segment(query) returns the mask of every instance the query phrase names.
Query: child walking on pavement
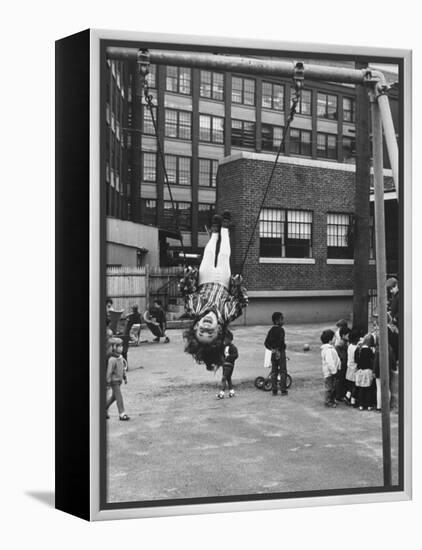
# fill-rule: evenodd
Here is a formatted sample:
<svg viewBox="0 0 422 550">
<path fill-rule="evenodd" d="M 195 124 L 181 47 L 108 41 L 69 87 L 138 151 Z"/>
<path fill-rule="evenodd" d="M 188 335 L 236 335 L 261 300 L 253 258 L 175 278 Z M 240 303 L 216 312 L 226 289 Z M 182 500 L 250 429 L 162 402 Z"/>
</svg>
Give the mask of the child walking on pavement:
<svg viewBox="0 0 422 550">
<path fill-rule="evenodd" d="M 331 329 L 328 329 L 323 331 L 320 338 L 322 343 L 321 348 L 322 370 L 324 378 L 325 394 L 325 406 L 335 408 L 336 404 L 335 398 L 336 390 L 337 373 L 340 368 L 340 359 L 334 346 L 335 334 Z"/>
<path fill-rule="evenodd" d="M 286 387 L 286 379 L 287 375 L 286 356 L 285 331 L 283 327 L 284 321 L 283 313 L 279 312 L 274 312 L 272 316 L 273 327 L 269 330 L 264 344 L 266 348 L 272 351 L 271 360 L 271 371 L 272 395 L 277 396 L 278 376 L 280 373 L 280 383 L 281 395 L 287 395 L 288 391 Z"/>
<path fill-rule="evenodd" d="M 231 331 L 227 330 L 225 335 L 224 342 L 223 376 L 222 377 L 222 388 L 217 396 L 219 399 L 223 399 L 225 395 L 225 391 L 228 386 L 229 392 L 229 397 L 234 397 L 235 393 L 232 382 L 232 376 L 234 368 L 234 364 L 238 356 L 238 351 L 235 345 L 232 343 L 233 339 L 233 335 Z"/>
<path fill-rule="evenodd" d="M 127 384 L 127 378 L 126 373 L 127 367 L 127 363 L 122 355 L 123 349 L 123 341 L 119 338 L 113 338 L 108 340 L 108 343 L 111 347 L 111 354 L 108 360 L 106 380 L 107 382 L 107 386 L 111 388 L 111 394 L 106 404 L 106 409 L 107 411 L 114 401 L 116 401 L 119 414 L 119 419 L 122 421 L 127 421 L 131 418 L 125 413 L 123 399 L 121 391 L 121 385 L 123 381 Z M 109 418 L 108 413 L 106 418 Z"/>
</svg>

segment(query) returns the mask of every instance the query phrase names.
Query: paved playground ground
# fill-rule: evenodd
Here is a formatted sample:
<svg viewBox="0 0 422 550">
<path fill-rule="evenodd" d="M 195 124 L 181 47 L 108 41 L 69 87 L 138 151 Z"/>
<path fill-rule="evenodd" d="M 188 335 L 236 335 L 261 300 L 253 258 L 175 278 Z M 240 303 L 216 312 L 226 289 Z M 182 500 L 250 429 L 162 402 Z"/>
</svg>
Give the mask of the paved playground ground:
<svg viewBox="0 0 422 550">
<path fill-rule="evenodd" d="M 357 410 L 340 403 L 336 409 L 326 409 L 323 404 L 323 383 L 320 361 L 320 332 L 331 325 L 286 325 L 288 371 L 294 379 L 288 396 L 275 396 L 254 387 L 254 377 L 269 373 L 263 366 L 264 349 L 263 344 L 269 326 L 234 327 L 234 341 L 240 353 L 233 375 L 236 397 L 216 400 L 221 371 L 214 375 L 183 352 L 182 330 L 169 331 L 170 344 L 142 344 L 129 350 L 128 384 L 122 387 L 126 410 L 132 419 L 128 422 L 119 422 L 115 404 L 110 409 L 110 418 L 107 422 L 107 454 L 108 502 L 121 502 L 238 495 L 285 493 L 304 491 L 375 487 L 383 485 L 381 413 Z M 391 414 L 392 466 L 393 485 L 398 483 L 398 415 L 395 409 Z M 151 335 L 144 331 L 141 337 L 151 339 Z M 303 344 L 309 344 L 310 351 L 303 351 Z"/>
</svg>

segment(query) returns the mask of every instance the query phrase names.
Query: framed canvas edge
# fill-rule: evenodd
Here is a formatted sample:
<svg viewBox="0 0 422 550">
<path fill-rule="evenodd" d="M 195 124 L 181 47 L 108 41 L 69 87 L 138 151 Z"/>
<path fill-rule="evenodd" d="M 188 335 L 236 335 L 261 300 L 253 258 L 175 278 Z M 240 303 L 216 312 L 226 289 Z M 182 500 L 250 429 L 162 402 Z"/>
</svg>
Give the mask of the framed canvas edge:
<svg viewBox="0 0 422 550">
<path fill-rule="evenodd" d="M 412 340 L 412 257 L 411 220 L 412 156 L 412 50 L 405 49 L 290 42 L 221 37 L 167 34 L 99 29 L 90 29 L 90 237 L 89 241 L 90 297 L 89 311 L 90 329 L 90 520 L 106 520 L 249 511 L 256 511 L 289 508 L 389 502 L 412 500 L 412 360 L 411 344 Z M 99 387 L 100 383 L 98 366 L 100 359 L 99 309 L 100 297 L 100 221 L 101 212 L 99 207 L 100 187 L 100 105 L 99 97 L 100 81 L 99 55 L 101 39 L 129 41 L 154 41 L 168 43 L 181 43 L 194 46 L 230 46 L 257 49 L 276 49 L 308 52 L 314 50 L 319 54 L 351 54 L 368 56 L 395 57 L 403 60 L 403 163 L 402 171 L 404 211 L 403 222 L 403 261 L 404 275 L 403 279 L 404 331 L 403 344 L 405 365 L 403 398 L 403 491 L 278 499 L 257 501 L 231 502 L 124 508 L 108 510 L 100 510 L 100 420 Z"/>
</svg>

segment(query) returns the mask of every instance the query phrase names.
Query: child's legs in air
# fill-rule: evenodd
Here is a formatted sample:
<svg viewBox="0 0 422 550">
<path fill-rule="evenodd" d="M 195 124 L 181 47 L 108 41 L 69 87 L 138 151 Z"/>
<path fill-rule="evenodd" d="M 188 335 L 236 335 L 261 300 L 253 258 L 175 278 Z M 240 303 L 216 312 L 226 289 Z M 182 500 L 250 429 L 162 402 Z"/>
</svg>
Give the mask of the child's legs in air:
<svg viewBox="0 0 422 550">
<path fill-rule="evenodd" d="M 199 272 L 199 285 L 204 284 L 208 282 L 215 282 L 213 278 L 215 267 L 215 257 L 218 240 L 219 233 L 215 233 L 213 232 L 204 250 L 203 257 L 200 265 Z"/>
<path fill-rule="evenodd" d="M 226 228 L 221 228 L 221 236 L 220 249 L 218 255 L 216 268 L 219 272 L 220 282 L 228 287 L 230 280 L 231 275 L 230 262 L 231 250 L 230 243 L 229 230 Z"/>
</svg>

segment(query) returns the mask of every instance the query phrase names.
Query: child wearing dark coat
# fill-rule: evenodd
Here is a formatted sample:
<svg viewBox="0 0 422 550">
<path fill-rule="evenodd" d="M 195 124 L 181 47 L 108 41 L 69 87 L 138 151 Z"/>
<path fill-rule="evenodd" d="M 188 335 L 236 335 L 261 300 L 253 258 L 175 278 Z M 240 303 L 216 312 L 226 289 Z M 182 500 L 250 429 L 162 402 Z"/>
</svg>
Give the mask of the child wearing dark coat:
<svg viewBox="0 0 422 550">
<path fill-rule="evenodd" d="M 287 395 L 288 391 L 286 387 L 287 368 L 286 363 L 286 354 L 285 331 L 283 327 L 284 321 L 283 313 L 279 312 L 274 312 L 272 315 L 272 319 L 273 325 L 268 333 L 264 344 L 266 348 L 272 352 L 271 359 L 271 371 L 272 395 L 277 395 L 278 377 L 280 374 L 280 383 L 281 395 Z"/>
<path fill-rule="evenodd" d="M 373 349 L 375 344 L 374 338 L 372 334 L 367 334 L 363 340 L 362 346 L 356 350 L 355 355 L 357 367 L 355 378 L 355 382 L 357 393 L 357 403 L 361 411 L 366 410 L 373 410 L 373 391 L 372 389 L 374 381 L 374 353 Z"/>
<path fill-rule="evenodd" d="M 228 386 L 229 392 L 229 397 L 234 397 L 235 393 L 232 382 L 232 376 L 235 362 L 238 357 L 238 351 L 236 346 L 232 343 L 233 339 L 233 335 L 231 331 L 227 329 L 224 340 L 223 365 L 222 388 L 217 396 L 219 399 L 223 399 L 225 395 L 225 391 Z"/>
<path fill-rule="evenodd" d="M 336 391 L 336 401 L 344 401 L 346 393 L 346 378 L 348 355 L 347 351 L 348 349 L 348 345 L 350 330 L 347 326 L 345 328 L 344 326 L 339 329 L 339 342 L 334 346 L 340 359 L 341 364 L 340 369 L 337 374 Z"/>
</svg>

